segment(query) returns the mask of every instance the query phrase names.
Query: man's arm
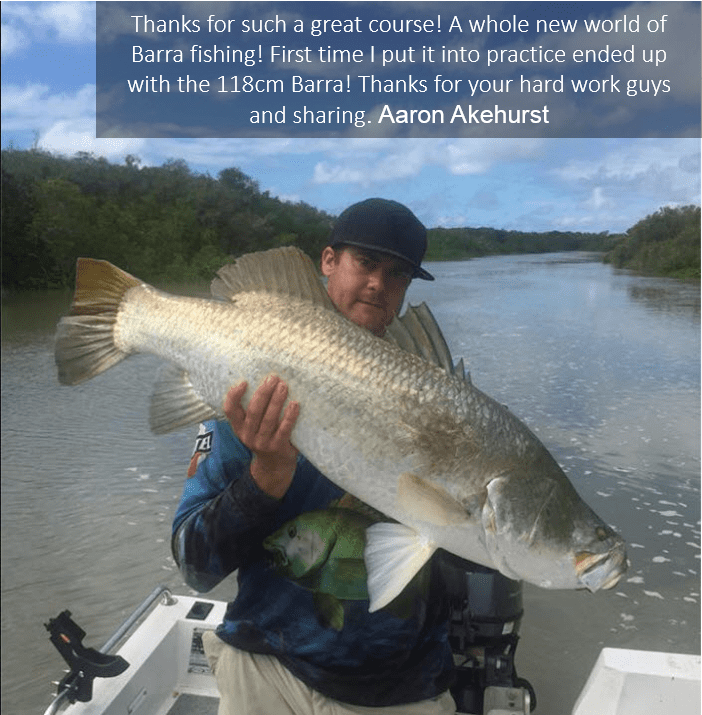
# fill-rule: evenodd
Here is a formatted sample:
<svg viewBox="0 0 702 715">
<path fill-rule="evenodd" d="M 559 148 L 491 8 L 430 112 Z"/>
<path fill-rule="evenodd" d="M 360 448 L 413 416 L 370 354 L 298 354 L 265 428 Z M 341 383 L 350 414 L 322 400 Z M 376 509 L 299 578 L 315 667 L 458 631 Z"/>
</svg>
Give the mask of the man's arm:
<svg viewBox="0 0 702 715">
<path fill-rule="evenodd" d="M 243 563 L 269 532 L 281 499 L 291 484 L 297 461 L 297 451 L 290 443 L 290 435 L 299 411 L 297 403 L 291 403 L 280 416 L 287 394 L 287 386 L 277 378 L 269 378 L 255 393 L 245 411 L 240 403 L 246 389 L 246 382 L 231 389 L 223 403 L 230 425 L 223 422 L 211 423 L 211 451 L 198 465 L 194 475 L 188 479 L 173 525 L 172 551 L 187 583 L 201 592 L 209 590 Z"/>
</svg>

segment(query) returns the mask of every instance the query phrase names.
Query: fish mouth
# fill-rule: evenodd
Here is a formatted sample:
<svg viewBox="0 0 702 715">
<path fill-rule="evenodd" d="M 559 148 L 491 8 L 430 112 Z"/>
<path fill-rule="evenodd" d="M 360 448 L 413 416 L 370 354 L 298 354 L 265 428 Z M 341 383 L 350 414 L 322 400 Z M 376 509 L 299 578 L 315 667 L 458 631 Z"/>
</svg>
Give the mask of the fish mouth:
<svg viewBox="0 0 702 715">
<path fill-rule="evenodd" d="M 289 560 L 285 551 L 279 546 L 271 544 L 265 544 L 264 546 L 269 553 L 269 558 L 276 567 L 287 567 L 289 564 Z"/>
<path fill-rule="evenodd" d="M 595 553 L 587 551 L 582 551 L 575 554 L 575 569 L 579 580 L 583 587 L 593 592 L 600 589 L 609 589 L 616 585 L 627 570 L 628 564 L 624 544 L 613 547 L 609 552 Z"/>
</svg>

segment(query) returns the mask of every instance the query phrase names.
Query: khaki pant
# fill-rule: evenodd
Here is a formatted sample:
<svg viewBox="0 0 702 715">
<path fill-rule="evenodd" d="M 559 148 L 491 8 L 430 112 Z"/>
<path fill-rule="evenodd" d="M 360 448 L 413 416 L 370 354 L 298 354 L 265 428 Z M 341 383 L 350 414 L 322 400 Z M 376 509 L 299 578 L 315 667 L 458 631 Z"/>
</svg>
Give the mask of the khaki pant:
<svg viewBox="0 0 702 715">
<path fill-rule="evenodd" d="M 334 701 L 313 690 L 293 675 L 273 656 L 250 653 L 236 649 L 222 641 L 211 630 L 203 634 L 203 644 L 206 655 L 215 675 L 220 693 L 219 715 L 454 715 L 456 711 L 452 696 L 447 692 L 437 698 L 410 704 L 377 708 L 357 706 Z"/>
</svg>

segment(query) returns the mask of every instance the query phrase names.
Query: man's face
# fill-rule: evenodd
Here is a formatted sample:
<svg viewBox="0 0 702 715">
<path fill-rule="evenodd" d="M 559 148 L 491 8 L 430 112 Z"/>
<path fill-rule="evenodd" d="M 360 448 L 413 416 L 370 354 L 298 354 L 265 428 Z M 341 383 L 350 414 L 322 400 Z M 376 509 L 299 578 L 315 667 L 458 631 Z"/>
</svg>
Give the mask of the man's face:
<svg viewBox="0 0 702 715">
<path fill-rule="evenodd" d="M 330 298 L 340 312 L 353 322 L 369 330 L 378 336 L 382 336 L 401 306 L 407 288 L 411 280 L 412 268 L 407 262 L 382 253 L 349 246 L 335 249 L 328 247 L 323 250 L 321 264 L 322 272 L 328 279 L 327 288 Z"/>
</svg>

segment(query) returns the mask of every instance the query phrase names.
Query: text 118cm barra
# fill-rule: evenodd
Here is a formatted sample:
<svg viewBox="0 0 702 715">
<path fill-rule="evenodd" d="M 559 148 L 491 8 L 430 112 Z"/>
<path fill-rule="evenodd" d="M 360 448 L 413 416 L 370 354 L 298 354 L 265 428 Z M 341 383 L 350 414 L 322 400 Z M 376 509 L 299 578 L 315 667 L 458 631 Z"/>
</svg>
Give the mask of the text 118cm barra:
<svg viewBox="0 0 702 715">
<path fill-rule="evenodd" d="M 234 76 L 227 78 L 224 76 L 217 77 L 221 84 L 221 88 L 217 91 L 221 93 L 224 92 L 267 93 L 284 92 L 284 84 L 282 79 L 254 79 L 250 74 L 242 77 Z"/>
</svg>

